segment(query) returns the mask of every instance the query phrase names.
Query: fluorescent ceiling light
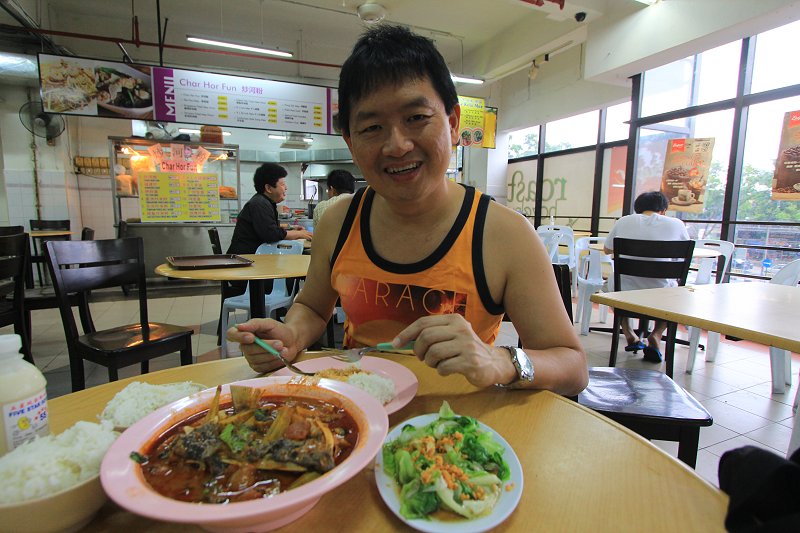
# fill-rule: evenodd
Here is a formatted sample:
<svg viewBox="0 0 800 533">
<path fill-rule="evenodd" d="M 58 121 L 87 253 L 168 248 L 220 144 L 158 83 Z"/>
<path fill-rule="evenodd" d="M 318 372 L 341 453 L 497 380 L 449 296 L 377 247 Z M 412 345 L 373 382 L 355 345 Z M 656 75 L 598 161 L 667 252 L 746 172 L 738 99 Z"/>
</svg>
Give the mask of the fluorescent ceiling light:
<svg viewBox="0 0 800 533">
<path fill-rule="evenodd" d="M 454 82 L 458 83 L 462 83 L 473 84 L 479 85 L 484 83 L 484 80 L 464 76 L 451 73 L 451 78 Z"/>
<path fill-rule="evenodd" d="M 304 142 L 309 143 L 313 143 L 314 141 L 314 139 L 310 137 L 304 137 L 303 140 Z"/>
<path fill-rule="evenodd" d="M 277 140 L 285 140 L 287 136 L 275 134 L 268 134 L 268 138 L 270 139 Z"/>
<path fill-rule="evenodd" d="M 659 0 L 634 0 L 636 1 L 645 4 L 650 5 L 655 3 Z"/>
<path fill-rule="evenodd" d="M 181 133 L 191 134 L 195 134 L 200 135 L 202 130 L 196 129 L 179 128 L 178 131 Z M 230 136 L 232 132 L 226 131 L 222 131 L 223 136 Z"/>
<path fill-rule="evenodd" d="M 293 57 L 293 53 L 291 52 L 279 50 L 278 48 L 273 49 L 242 44 L 231 42 L 189 35 L 186 36 L 187 40 L 191 42 L 226 48 L 230 48 L 240 50 L 282 57 Z"/>
</svg>

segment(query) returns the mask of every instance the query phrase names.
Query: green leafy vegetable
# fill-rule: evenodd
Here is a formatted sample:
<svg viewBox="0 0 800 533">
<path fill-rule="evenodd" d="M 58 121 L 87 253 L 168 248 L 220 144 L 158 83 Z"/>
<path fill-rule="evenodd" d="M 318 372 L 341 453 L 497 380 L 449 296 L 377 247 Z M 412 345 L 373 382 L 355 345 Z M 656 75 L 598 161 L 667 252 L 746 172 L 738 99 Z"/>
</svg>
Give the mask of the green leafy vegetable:
<svg viewBox="0 0 800 533">
<path fill-rule="evenodd" d="M 437 419 L 423 427 L 404 426 L 397 438 L 385 444 L 382 451 L 384 472 L 398 483 L 400 489 L 401 515 L 407 518 L 427 518 L 438 509 L 443 509 L 468 519 L 479 517 L 489 513 L 501 496 L 503 482 L 509 478 L 509 467 L 503 457 L 504 448 L 492 438 L 492 434 L 481 429 L 475 418 L 457 415 L 447 402 L 443 402 Z"/>
</svg>

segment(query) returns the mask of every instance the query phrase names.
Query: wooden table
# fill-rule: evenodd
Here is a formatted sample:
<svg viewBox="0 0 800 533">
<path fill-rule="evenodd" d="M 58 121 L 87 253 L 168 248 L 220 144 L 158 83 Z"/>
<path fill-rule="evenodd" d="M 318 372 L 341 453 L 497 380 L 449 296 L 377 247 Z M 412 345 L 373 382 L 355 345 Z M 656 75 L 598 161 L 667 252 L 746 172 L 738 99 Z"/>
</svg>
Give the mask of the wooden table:
<svg viewBox="0 0 800 533">
<path fill-rule="evenodd" d="M 769 346 L 800 353 L 800 288 L 756 282 L 739 282 L 718 284 L 597 293 L 590 297 L 593 302 L 678 323 L 745 339 Z"/>
<path fill-rule="evenodd" d="M 501 434 L 512 446 L 524 467 L 524 490 L 518 508 L 496 531 L 590 531 L 594 532 L 723 531 L 728 497 L 698 476 L 695 472 L 634 433 L 604 417 L 565 398 L 546 392 L 476 389 L 459 376 L 442 377 L 410 356 L 389 355 L 385 356 L 415 371 L 421 385 L 413 402 L 389 417 L 391 427 L 413 416 L 436 412 L 444 399 L 459 413 L 477 417 Z M 367 468 L 334 492 L 325 495 L 310 512 L 281 531 L 342 531 L 351 532 L 408 530 L 384 504 L 376 488 L 373 471 Z M 49 400 L 50 426 L 57 433 L 79 420 L 94 420 L 115 393 L 134 380 L 161 383 L 190 380 L 210 386 L 257 376 L 241 357 L 164 370 L 95 387 Z M 196 526 L 156 522 L 128 513 L 109 501 L 85 531 L 200 531 Z"/>
<path fill-rule="evenodd" d="M 60 236 L 67 236 L 72 235 L 78 233 L 73 231 L 63 230 L 37 230 L 29 232 L 30 237 L 39 238 L 53 237 Z"/>
<path fill-rule="evenodd" d="M 251 316 L 255 318 L 262 318 L 266 316 L 266 312 L 264 296 L 264 280 L 271 279 L 306 277 L 310 262 L 310 255 L 284 254 L 244 254 L 240 256 L 255 261 L 252 265 L 241 267 L 197 269 L 176 269 L 165 263 L 154 268 L 156 273 L 163 276 L 184 279 L 222 281 L 249 281 L 251 285 L 250 292 Z"/>
</svg>

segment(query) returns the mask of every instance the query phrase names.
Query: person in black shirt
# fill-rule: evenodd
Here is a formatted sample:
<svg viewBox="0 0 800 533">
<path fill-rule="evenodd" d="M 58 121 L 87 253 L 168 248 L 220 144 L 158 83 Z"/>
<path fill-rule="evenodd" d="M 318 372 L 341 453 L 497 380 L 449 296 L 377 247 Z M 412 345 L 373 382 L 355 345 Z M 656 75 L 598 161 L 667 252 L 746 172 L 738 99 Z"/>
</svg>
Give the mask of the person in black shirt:
<svg viewBox="0 0 800 533">
<path fill-rule="evenodd" d="M 283 167 L 274 163 L 264 163 L 256 170 L 253 180 L 256 192 L 244 206 L 238 216 L 231 242 L 227 254 L 254 254 L 259 246 L 263 243 L 273 243 L 281 240 L 312 239 L 312 233 L 301 227 L 295 227 L 288 229 L 282 229 L 279 222 L 277 204 L 285 200 L 287 188 L 285 179 L 288 171 Z M 244 293 L 246 286 L 246 282 L 231 282 L 234 292 L 238 289 L 238 294 Z M 270 286 L 267 291 L 271 290 Z"/>
</svg>

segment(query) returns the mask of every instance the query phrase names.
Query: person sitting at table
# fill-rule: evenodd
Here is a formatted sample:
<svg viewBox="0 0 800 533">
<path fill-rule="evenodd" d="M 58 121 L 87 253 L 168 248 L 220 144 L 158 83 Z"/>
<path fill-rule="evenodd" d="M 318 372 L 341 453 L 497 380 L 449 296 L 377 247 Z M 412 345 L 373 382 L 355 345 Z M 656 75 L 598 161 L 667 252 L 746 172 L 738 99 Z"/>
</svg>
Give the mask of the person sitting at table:
<svg viewBox="0 0 800 533">
<path fill-rule="evenodd" d="M 653 191 L 640 194 L 634 201 L 634 214 L 624 216 L 617 220 L 606 238 L 604 248 L 605 254 L 613 254 L 614 237 L 659 241 L 688 240 L 689 236 L 685 224 L 680 219 L 664 216 L 669 204 L 668 198 L 661 191 Z M 657 320 L 645 344 L 631 328 L 628 318 L 623 318 L 621 322 L 622 331 L 627 341 L 626 352 L 643 350 L 645 361 L 660 363 L 664 358 L 659 349 L 659 343 L 667 325 L 666 321 Z M 669 279 L 647 278 L 631 276 L 622 276 L 620 281 L 622 286 L 614 290 L 629 290 L 677 286 L 677 281 Z"/>
<path fill-rule="evenodd" d="M 256 192 L 244 206 L 238 215 L 230 245 L 226 253 L 231 254 L 254 254 L 261 243 L 273 243 L 282 240 L 312 239 L 312 233 L 301 227 L 282 228 L 279 222 L 277 203 L 284 202 L 288 188 L 285 179 L 288 170 L 276 163 L 263 163 L 254 174 L 253 181 Z M 243 294 L 246 288 L 247 281 L 231 281 L 232 290 L 230 295 Z M 271 291 L 271 283 L 268 283 L 267 292 Z"/>
<path fill-rule="evenodd" d="M 348 198 L 352 197 L 355 189 L 355 178 L 349 171 L 341 169 L 334 169 L 328 174 L 326 183 L 327 189 L 328 199 L 321 201 L 315 206 L 313 214 L 313 221 L 315 229 L 319 225 L 323 212 L 329 207 L 335 203 Z"/>
<path fill-rule="evenodd" d="M 576 395 L 589 383 L 586 357 L 561 300 L 550 260 L 540 239 L 526 218 L 469 187 L 453 182 L 446 175 L 453 147 L 459 140 L 460 107 L 447 65 L 431 40 L 402 27 L 380 25 L 364 32 L 341 69 L 339 88 L 339 125 L 354 161 L 362 171 L 369 187 L 329 207 L 316 235 L 306 283 L 282 323 L 271 319 L 254 319 L 228 330 L 228 340 L 238 341 L 250 366 L 257 371 L 271 370 L 274 358 L 252 343 L 258 334 L 290 361 L 322 335 L 338 296 L 346 314 L 344 345 L 352 348 L 390 341 L 399 349 L 414 340 L 413 354 L 441 375 L 461 374 L 473 385 L 553 390 L 559 394 Z M 505 311 L 512 320 L 525 349 L 494 346 Z"/>
</svg>

